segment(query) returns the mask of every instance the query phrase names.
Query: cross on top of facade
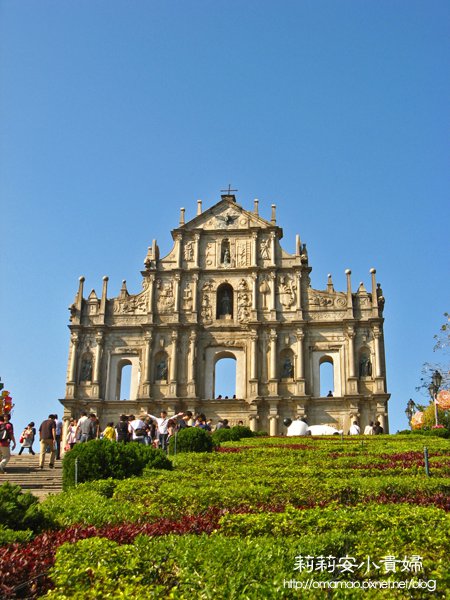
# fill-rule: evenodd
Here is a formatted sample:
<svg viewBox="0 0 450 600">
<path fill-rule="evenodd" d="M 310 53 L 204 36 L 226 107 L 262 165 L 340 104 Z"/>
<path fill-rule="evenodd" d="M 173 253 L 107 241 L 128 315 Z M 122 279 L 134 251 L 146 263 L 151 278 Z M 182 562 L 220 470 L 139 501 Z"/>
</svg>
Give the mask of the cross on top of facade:
<svg viewBox="0 0 450 600">
<path fill-rule="evenodd" d="M 232 192 L 236 192 L 239 190 L 237 189 L 231 189 L 231 184 L 229 184 L 228 189 L 224 190 L 220 190 L 221 192 L 225 192 L 226 194 L 226 195 L 230 196 Z"/>
</svg>

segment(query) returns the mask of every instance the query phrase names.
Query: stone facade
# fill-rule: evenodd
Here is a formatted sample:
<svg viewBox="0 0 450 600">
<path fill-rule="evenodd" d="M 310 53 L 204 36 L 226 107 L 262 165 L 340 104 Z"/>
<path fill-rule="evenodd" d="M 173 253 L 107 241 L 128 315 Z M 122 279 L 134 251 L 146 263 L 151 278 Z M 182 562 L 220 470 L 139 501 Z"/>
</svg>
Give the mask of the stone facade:
<svg viewBox="0 0 450 600">
<path fill-rule="evenodd" d="M 173 230 L 174 247 L 166 257 L 160 258 L 156 240 L 149 249 L 144 262 L 142 292 L 130 295 L 124 281 L 119 296 L 107 298 L 108 277 L 104 277 L 101 298 L 93 290 L 86 299 L 83 295 L 84 278 L 80 278 L 79 288 L 70 312 L 70 346 L 64 407 L 66 416 L 78 416 L 82 409 L 97 413 L 102 425 L 111 420 L 116 422 L 120 414 L 158 413 L 164 407 L 171 415 L 183 410 L 203 412 L 214 420 L 227 417 L 232 425 L 240 419 L 254 430 L 268 431 L 272 436 L 286 432 L 282 419 L 306 416 L 309 424 L 328 424 L 347 431 L 352 421 L 357 418 L 362 428 L 370 421 L 378 419 L 387 433 L 388 423 L 383 324 L 383 294 L 371 268 L 371 292 L 361 284 L 355 293 L 351 288 L 351 272 L 347 270 L 347 291 L 335 291 L 330 275 L 325 291 L 311 288 L 309 259 L 306 247 L 297 235 L 295 255 L 288 254 L 281 247 L 282 230 L 277 224 L 274 204 L 270 222 L 259 216 L 257 199 L 252 212 L 243 209 L 229 192 L 216 204 L 204 212 L 199 200 L 195 218 L 186 223 L 181 209 L 179 227 Z M 225 357 L 236 359 L 236 398 L 217 399 L 214 387 L 216 362 Z M 334 383 L 333 397 L 321 396 L 320 381 L 322 363 L 331 363 Z M 131 387 L 128 400 L 120 400 L 122 369 L 131 364 Z"/>
</svg>

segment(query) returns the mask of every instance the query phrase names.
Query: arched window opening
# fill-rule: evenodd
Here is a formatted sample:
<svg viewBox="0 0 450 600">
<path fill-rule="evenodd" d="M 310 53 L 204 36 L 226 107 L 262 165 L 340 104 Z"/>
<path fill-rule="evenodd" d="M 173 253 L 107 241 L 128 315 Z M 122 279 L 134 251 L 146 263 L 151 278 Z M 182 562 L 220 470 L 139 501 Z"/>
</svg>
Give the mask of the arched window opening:
<svg viewBox="0 0 450 600">
<path fill-rule="evenodd" d="M 154 375 L 155 382 L 168 382 L 168 355 L 164 352 L 159 352 L 155 357 L 155 377 Z"/>
<path fill-rule="evenodd" d="M 131 398 L 131 388 L 132 366 L 130 361 L 124 361 L 118 365 L 118 400 L 126 400 Z"/>
<path fill-rule="evenodd" d="M 237 377 L 236 361 L 235 357 L 229 356 L 221 358 L 216 362 L 214 370 L 214 398 L 220 399 L 236 398 L 236 375 Z"/>
<path fill-rule="evenodd" d="M 334 395 L 334 391 L 335 387 L 334 382 L 334 369 L 333 360 L 329 357 L 324 357 L 320 362 L 320 372 L 319 376 L 320 380 L 320 397 L 330 397 Z"/>
<path fill-rule="evenodd" d="M 216 319 L 231 319 L 233 316 L 233 289 L 231 285 L 227 283 L 224 283 L 219 286 L 217 290 L 217 296 Z"/>
<path fill-rule="evenodd" d="M 281 354 L 280 359 L 281 357 L 281 371 L 280 369 L 282 379 L 294 379 L 294 356 L 292 350 L 284 350 Z"/>
</svg>

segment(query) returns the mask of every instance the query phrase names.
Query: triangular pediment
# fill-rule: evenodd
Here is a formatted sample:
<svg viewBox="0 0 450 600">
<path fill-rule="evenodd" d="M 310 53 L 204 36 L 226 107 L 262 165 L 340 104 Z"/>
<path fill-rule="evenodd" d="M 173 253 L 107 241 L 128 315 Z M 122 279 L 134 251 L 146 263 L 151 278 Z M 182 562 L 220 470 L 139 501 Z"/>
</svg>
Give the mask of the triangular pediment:
<svg viewBox="0 0 450 600">
<path fill-rule="evenodd" d="M 234 200 L 234 196 L 223 196 L 221 200 L 217 203 L 191 220 L 177 228 L 177 231 L 194 231 L 200 229 L 210 231 L 244 230 L 252 228 L 267 229 L 273 229 L 274 225 L 257 214 L 246 210 Z"/>
</svg>

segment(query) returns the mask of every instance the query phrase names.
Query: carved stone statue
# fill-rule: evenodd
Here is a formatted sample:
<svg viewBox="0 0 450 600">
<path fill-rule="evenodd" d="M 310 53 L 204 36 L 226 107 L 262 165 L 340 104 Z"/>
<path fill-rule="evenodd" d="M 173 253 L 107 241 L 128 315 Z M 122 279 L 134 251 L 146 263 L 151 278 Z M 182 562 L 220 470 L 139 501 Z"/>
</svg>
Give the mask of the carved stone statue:
<svg viewBox="0 0 450 600">
<path fill-rule="evenodd" d="M 293 378 L 293 365 L 291 360 L 290 357 L 286 357 L 284 361 L 283 366 L 282 374 L 283 378 Z"/>
<path fill-rule="evenodd" d="M 270 243 L 269 239 L 264 239 L 261 241 L 260 250 L 260 255 L 262 259 L 270 259 Z"/>
<path fill-rule="evenodd" d="M 220 310 L 219 314 L 222 315 L 231 315 L 232 313 L 232 307 L 231 298 L 229 292 L 225 289 L 220 300 Z"/>
<path fill-rule="evenodd" d="M 371 376 L 372 374 L 372 365 L 369 357 L 365 356 L 364 355 L 361 359 L 359 367 L 359 373 L 360 377 L 364 377 Z"/>
<path fill-rule="evenodd" d="M 168 370 L 167 367 L 167 362 L 165 358 L 164 358 L 157 364 L 156 373 L 156 379 L 158 380 L 167 381 Z"/>
<path fill-rule="evenodd" d="M 87 356 L 83 358 L 81 366 L 80 381 L 91 381 L 92 379 L 92 357 L 88 356 Z"/>
</svg>

